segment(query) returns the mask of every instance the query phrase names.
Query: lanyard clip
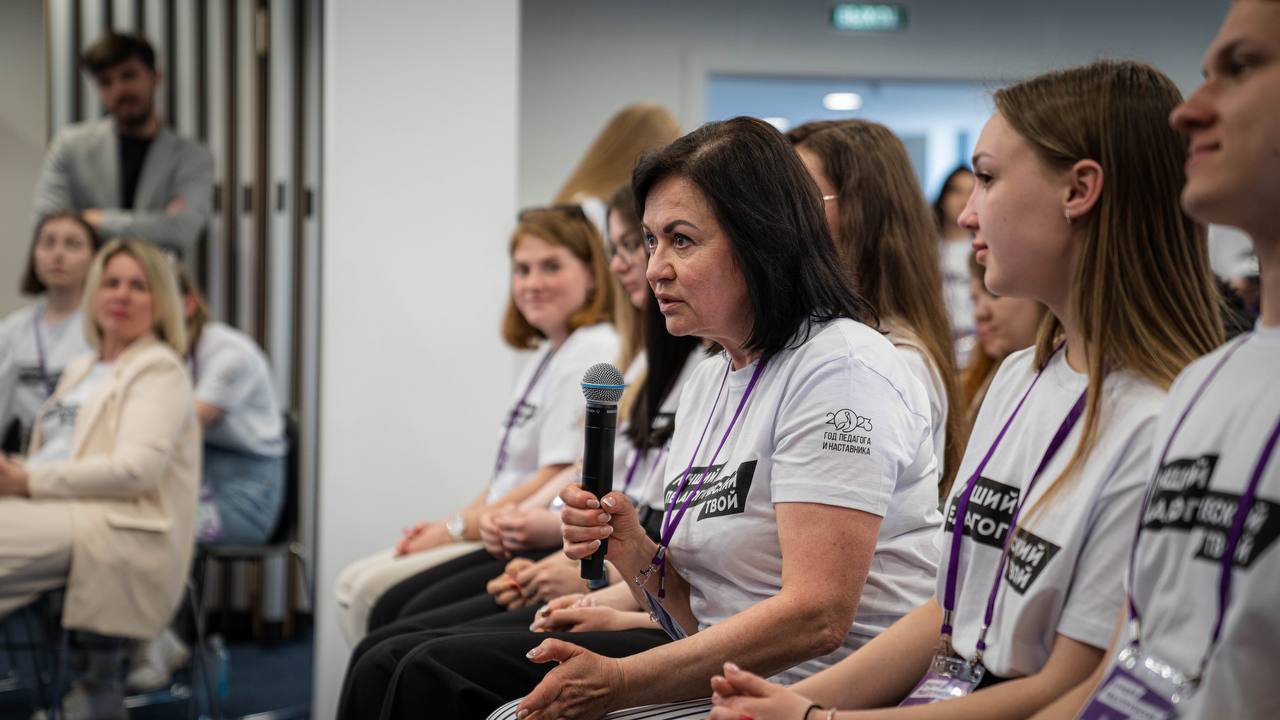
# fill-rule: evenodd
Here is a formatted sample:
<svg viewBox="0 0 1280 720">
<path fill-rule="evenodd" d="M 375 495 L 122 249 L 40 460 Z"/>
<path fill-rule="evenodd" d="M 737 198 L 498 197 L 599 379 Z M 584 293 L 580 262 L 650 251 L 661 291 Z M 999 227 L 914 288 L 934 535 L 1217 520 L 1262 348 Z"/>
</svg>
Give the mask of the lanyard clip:
<svg viewBox="0 0 1280 720">
<path fill-rule="evenodd" d="M 643 587 L 651 576 L 665 563 L 666 546 L 660 546 L 648 567 L 645 570 L 635 577 L 634 582 L 638 587 Z"/>
</svg>

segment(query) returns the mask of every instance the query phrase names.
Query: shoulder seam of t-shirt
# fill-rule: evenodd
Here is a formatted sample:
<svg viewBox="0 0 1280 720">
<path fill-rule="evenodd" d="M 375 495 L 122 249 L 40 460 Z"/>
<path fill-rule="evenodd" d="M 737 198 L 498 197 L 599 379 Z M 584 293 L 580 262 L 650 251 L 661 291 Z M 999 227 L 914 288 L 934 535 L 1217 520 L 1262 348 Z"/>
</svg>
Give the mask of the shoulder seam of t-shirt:
<svg viewBox="0 0 1280 720">
<path fill-rule="evenodd" d="M 20 332 L 23 326 L 29 326 L 32 319 L 35 313 L 40 306 L 40 303 L 30 303 L 15 310 L 0 320 L 0 337 L 3 337 L 5 333 L 16 332 Z"/>
<path fill-rule="evenodd" d="M 899 387 L 877 369 L 873 367 L 862 359 L 856 356 L 850 356 L 853 361 L 856 362 L 867 370 L 883 380 L 889 388 L 893 390 L 908 413 L 917 417 L 924 421 L 928 427 L 932 428 L 932 416 L 931 411 L 928 415 L 922 414 L 914 409 L 906 399 Z M 833 358 L 834 361 L 840 358 Z"/>
</svg>

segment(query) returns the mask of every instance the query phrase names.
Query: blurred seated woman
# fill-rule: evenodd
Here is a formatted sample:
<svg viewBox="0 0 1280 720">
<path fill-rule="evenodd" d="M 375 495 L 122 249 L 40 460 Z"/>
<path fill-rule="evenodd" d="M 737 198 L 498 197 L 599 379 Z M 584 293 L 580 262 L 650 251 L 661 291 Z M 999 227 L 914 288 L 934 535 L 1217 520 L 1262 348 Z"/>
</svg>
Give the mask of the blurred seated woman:
<svg viewBox="0 0 1280 720">
<path fill-rule="evenodd" d="M 405 530 L 397 545 L 351 564 L 339 574 L 336 596 L 339 620 L 346 639 L 354 646 L 367 634 L 371 610 L 387 590 L 424 572 L 432 572 L 431 578 L 466 574 L 467 587 L 482 593 L 487 580 L 502 570 L 481 544 L 482 518 L 493 520 L 498 510 L 520 505 L 580 457 L 583 437 L 580 421 L 585 408 L 579 383 L 587 367 L 619 356 L 619 341 L 612 322 L 614 295 L 599 234 L 578 205 L 560 205 L 523 211 L 509 241 L 511 268 L 510 299 L 502 326 L 503 339 L 513 348 L 533 352 L 513 387 L 510 405 L 501 412 L 497 458 L 484 491 L 446 520 L 423 522 Z M 531 547 L 554 547 L 560 529 L 553 514 L 524 513 L 506 518 L 500 529 L 495 521 L 484 523 L 488 531 L 517 535 Z"/>
<path fill-rule="evenodd" d="M 202 430 L 203 454 L 196 541 L 203 545 L 256 545 L 268 542 L 275 528 L 283 505 L 285 443 L 282 413 L 275 391 L 268 359 L 251 337 L 223 323 L 211 321 L 204 297 L 179 267 L 176 275 L 182 296 L 189 347 L 187 362 L 194 388 L 196 413 Z M 152 641 L 134 644 L 125 685 L 132 692 L 148 692 L 166 686 L 173 671 L 184 664 L 190 653 L 171 629 Z"/>
<path fill-rule="evenodd" d="M 90 267 L 85 289 L 84 329 L 93 352 L 72 362 L 36 421 L 30 451 L 25 463 L 13 457 L 0 458 L 0 617 L 53 589 L 66 586 L 63 627 L 118 638 L 147 639 L 163 632 L 179 603 L 192 556 L 200 460 L 200 437 L 188 375 L 181 358 L 186 349 L 186 336 L 170 261 L 158 250 L 140 240 L 112 240 Z M 87 672 L 66 704 L 95 709 L 83 717 L 123 714 L 123 689 L 117 678 L 122 657 L 118 643 L 91 654 Z"/>
<path fill-rule="evenodd" d="M 0 321 L 0 449 L 21 454 L 29 440 L 32 424 L 39 409 L 52 394 L 63 370 L 70 361 L 90 350 L 84 335 L 81 311 L 82 293 L 86 274 L 101 241 L 96 232 L 74 210 L 51 213 L 40 220 L 34 233 L 20 289 L 23 294 L 38 297 L 37 301 L 10 314 Z"/>
<path fill-rule="evenodd" d="M 1013 353 L 1034 345 L 1039 328 L 1047 311 L 1044 305 L 1032 299 L 994 295 L 984 284 L 985 269 L 971 253 L 969 262 L 970 280 L 970 293 L 974 310 L 973 324 L 976 329 L 977 341 L 960 376 L 960 395 L 965 409 L 966 425 L 972 425 L 992 380 L 1004 359 Z"/>
</svg>

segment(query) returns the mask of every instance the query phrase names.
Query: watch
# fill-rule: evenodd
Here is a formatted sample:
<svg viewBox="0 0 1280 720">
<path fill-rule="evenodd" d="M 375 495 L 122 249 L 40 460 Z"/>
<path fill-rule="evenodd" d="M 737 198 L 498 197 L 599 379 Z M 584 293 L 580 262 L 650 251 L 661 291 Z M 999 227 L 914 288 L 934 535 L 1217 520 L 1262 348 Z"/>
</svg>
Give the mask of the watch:
<svg viewBox="0 0 1280 720">
<path fill-rule="evenodd" d="M 454 515 L 447 520 L 445 524 L 445 528 L 451 539 L 455 542 L 460 542 L 464 540 L 467 526 L 466 518 L 460 513 Z"/>
</svg>

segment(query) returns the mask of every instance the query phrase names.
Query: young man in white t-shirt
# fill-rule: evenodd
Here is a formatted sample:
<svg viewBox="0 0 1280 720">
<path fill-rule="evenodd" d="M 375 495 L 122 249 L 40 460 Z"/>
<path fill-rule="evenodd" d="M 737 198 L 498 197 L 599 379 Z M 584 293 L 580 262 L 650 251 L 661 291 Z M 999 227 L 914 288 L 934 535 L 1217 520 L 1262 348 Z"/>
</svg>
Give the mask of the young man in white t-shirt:
<svg viewBox="0 0 1280 720">
<path fill-rule="evenodd" d="M 1280 457 L 1276 444 L 1280 429 L 1280 237 L 1273 217 L 1280 195 L 1280 31 L 1280 1 L 1237 0 L 1205 56 L 1205 81 L 1171 116 L 1172 125 L 1191 141 L 1183 206 L 1199 221 L 1241 228 L 1251 237 L 1262 276 L 1261 316 L 1255 330 L 1190 365 L 1175 382 L 1156 429 L 1152 457 L 1146 467 L 1150 487 L 1141 512 L 1129 530 L 1136 541 L 1126 587 L 1131 597 L 1114 638 L 1108 663 L 1042 715 L 1046 718 L 1128 717 L 1171 710 L 1183 718 L 1272 718 L 1280 716 L 1274 657 L 1280 638 L 1280 618 L 1274 608 L 1280 583 Z M 1141 667 L 1167 668 L 1164 678 L 1152 680 Z"/>
</svg>

